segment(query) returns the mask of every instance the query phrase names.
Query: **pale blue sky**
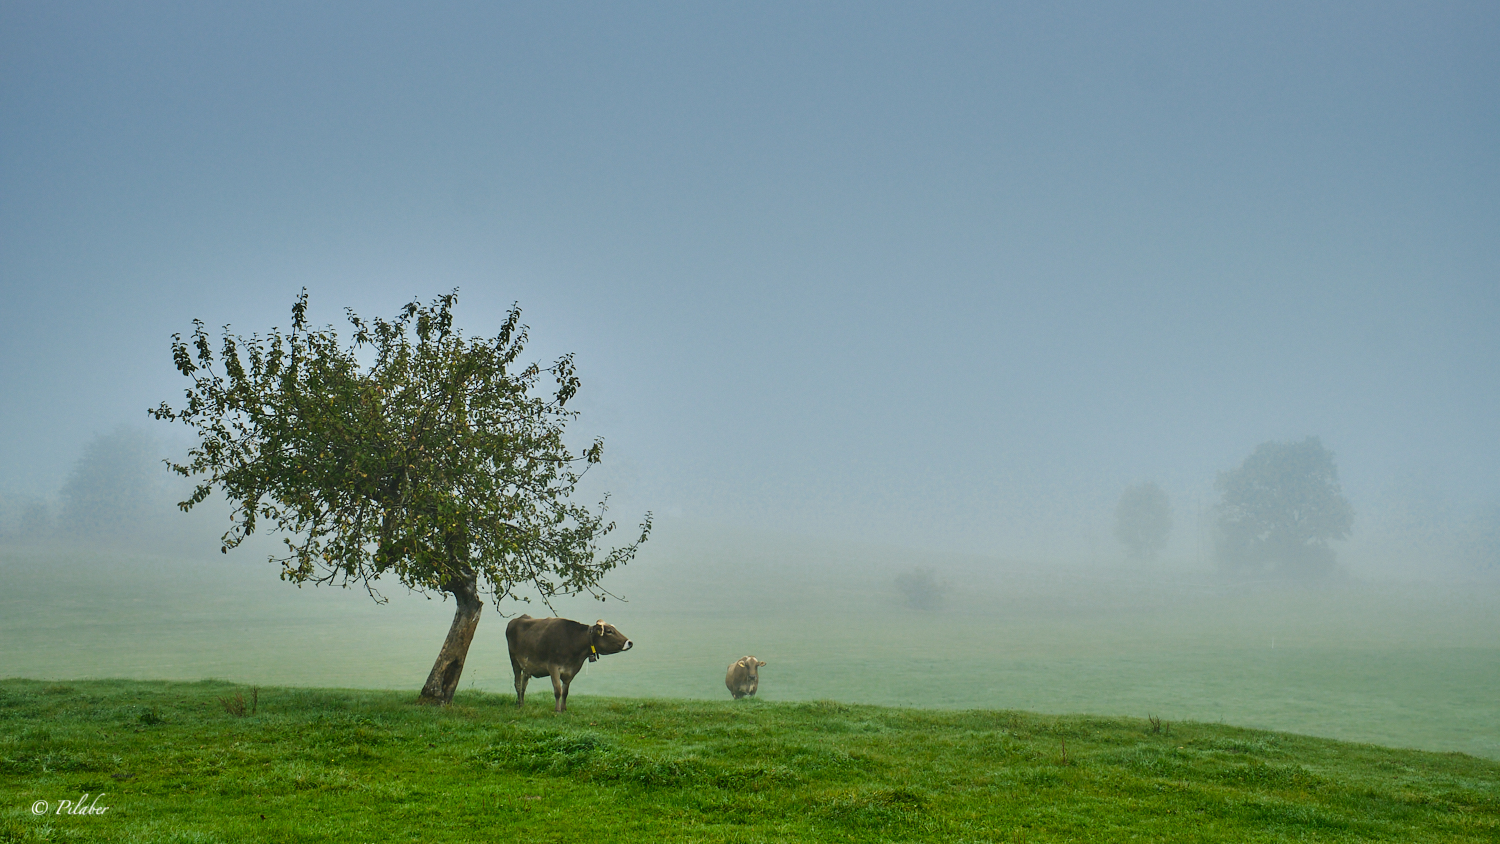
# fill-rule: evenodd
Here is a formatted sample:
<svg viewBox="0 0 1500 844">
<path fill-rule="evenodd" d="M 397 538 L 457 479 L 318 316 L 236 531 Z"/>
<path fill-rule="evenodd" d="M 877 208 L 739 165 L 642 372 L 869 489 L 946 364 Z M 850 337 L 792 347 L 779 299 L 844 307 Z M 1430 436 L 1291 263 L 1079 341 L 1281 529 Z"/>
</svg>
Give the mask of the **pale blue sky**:
<svg viewBox="0 0 1500 844">
<path fill-rule="evenodd" d="M 88 440 L 180 391 L 167 343 L 195 317 L 250 333 L 281 324 L 304 284 L 320 320 L 338 320 L 344 305 L 370 316 L 459 286 L 461 323 L 473 333 L 493 330 L 511 300 L 523 305 L 539 358 L 574 349 L 585 381 L 579 439 L 603 434 L 624 520 L 645 509 L 728 523 L 970 551 L 1070 551 L 1107 533 L 1109 511 L 1124 485 L 1154 479 L 1170 492 L 1181 524 L 1215 478 L 1265 440 L 1322 436 L 1369 531 L 1395 499 L 1408 495 L 1465 512 L 1500 500 L 1500 8 L 1490 3 L 1359 4 L 871 4 L 244 4 L 0 3 L 0 490 L 51 494 Z"/>
</svg>

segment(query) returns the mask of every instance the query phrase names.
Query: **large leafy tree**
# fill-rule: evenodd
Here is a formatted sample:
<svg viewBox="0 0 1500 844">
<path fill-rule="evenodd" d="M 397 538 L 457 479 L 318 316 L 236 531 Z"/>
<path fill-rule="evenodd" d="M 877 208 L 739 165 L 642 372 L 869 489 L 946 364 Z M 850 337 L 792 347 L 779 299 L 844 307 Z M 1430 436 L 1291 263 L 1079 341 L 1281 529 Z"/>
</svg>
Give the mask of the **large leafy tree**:
<svg viewBox="0 0 1500 844">
<path fill-rule="evenodd" d="M 283 552 L 271 556 L 288 582 L 363 586 L 379 601 L 374 581 L 390 576 L 412 590 L 452 594 L 457 606 L 452 625 L 420 696 L 427 702 L 451 702 L 487 594 L 498 604 L 529 586 L 544 600 L 586 591 L 603 601 L 602 576 L 632 558 L 650 531 L 649 512 L 635 541 L 604 553 L 599 543 L 615 526 L 605 520 L 605 501 L 592 510 L 571 500 L 582 473 L 602 458 L 601 439 L 576 456 L 564 443 L 565 426 L 577 416 L 567 405 L 580 386 L 570 354 L 547 367 L 517 364 L 528 335 L 514 306 L 495 338 L 468 339 L 452 325 L 456 291 L 425 305 L 413 300 L 393 320 L 364 320 L 347 310 L 352 336 L 345 346 L 332 327 L 309 327 L 306 290 L 293 305 L 291 331 L 247 338 L 225 331 L 216 343 L 197 320 L 190 339 L 172 338 L 176 368 L 191 381 L 180 410 L 163 402 L 151 415 L 194 427 L 198 442 L 175 472 L 198 481 L 192 495 L 179 505 L 185 512 L 219 490 L 231 501 L 231 526 L 222 537 L 222 552 L 239 545 L 264 524 L 283 535 Z"/>
<path fill-rule="evenodd" d="M 1331 573 L 1336 557 L 1328 542 L 1348 538 L 1353 524 L 1353 508 L 1343 496 L 1333 455 L 1316 436 L 1297 442 L 1264 442 L 1236 469 L 1220 473 L 1214 486 L 1221 496 L 1217 519 L 1217 552 L 1226 569 L 1255 573 L 1268 568 L 1282 575 L 1311 576 Z"/>
<path fill-rule="evenodd" d="M 1116 511 L 1115 536 L 1125 547 L 1129 558 L 1137 560 L 1155 560 L 1166 546 L 1172 526 L 1171 510 L 1167 494 L 1153 481 L 1125 488 L 1117 504 Z"/>
</svg>

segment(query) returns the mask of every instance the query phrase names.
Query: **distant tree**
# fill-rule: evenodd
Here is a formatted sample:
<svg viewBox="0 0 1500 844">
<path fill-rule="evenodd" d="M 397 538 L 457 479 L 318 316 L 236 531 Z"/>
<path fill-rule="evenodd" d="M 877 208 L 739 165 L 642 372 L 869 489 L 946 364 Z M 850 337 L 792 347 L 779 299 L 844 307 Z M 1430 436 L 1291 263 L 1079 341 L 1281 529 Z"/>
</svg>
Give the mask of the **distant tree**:
<svg viewBox="0 0 1500 844">
<path fill-rule="evenodd" d="M 651 529 L 647 512 L 638 540 L 601 555 L 598 544 L 615 526 L 604 521 L 605 501 L 594 511 L 569 500 L 583 472 L 602 458 L 602 439 L 576 456 L 563 444 L 564 426 L 578 415 L 566 406 L 580 386 L 570 354 L 548 367 L 515 364 L 528 336 L 515 306 L 494 339 L 468 339 L 452 326 L 456 291 L 425 305 L 412 301 L 392 320 L 365 321 L 347 310 L 353 342 L 344 348 L 332 327 L 308 328 L 305 289 L 292 308 L 292 331 L 248 339 L 224 331 L 218 354 L 199 320 L 189 341 L 173 336 L 173 356 L 178 370 L 192 381 L 180 411 L 164 403 L 150 412 L 158 419 L 181 421 L 195 429 L 198 442 L 175 472 L 200 479 L 190 498 L 179 505 L 186 512 L 219 488 L 230 501 L 232 525 L 222 538 L 222 551 L 240 545 L 264 520 L 284 535 L 285 555 L 271 557 L 291 583 L 360 583 L 380 602 L 372 581 L 389 574 L 411 590 L 450 593 L 457 603 L 453 623 L 420 695 L 426 702 L 451 702 L 487 593 L 498 604 L 524 586 L 533 587 L 543 600 L 587 591 L 602 601 L 601 577 L 630 560 Z M 554 392 L 536 392 L 543 372 L 552 377 Z"/>
<path fill-rule="evenodd" d="M 1218 506 L 1216 547 L 1221 564 L 1230 571 L 1257 572 L 1268 569 L 1282 575 L 1321 576 L 1333 571 L 1335 554 L 1328 542 L 1349 538 L 1354 510 L 1342 493 L 1333 454 L 1315 436 L 1296 443 L 1264 442 L 1238 468 L 1220 473 L 1214 486 L 1222 498 Z"/>
<path fill-rule="evenodd" d="M 163 507 L 169 503 L 165 482 L 168 477 L 161 463 L 162 449 L 150 434 L 137 428 L 121 426 L 108 434 L 97 436 L 91 440 L 71 471 L 61 491 L 61 509 L 57 527 L 71 535 L 114 537 L 140 532 L 159 516 Z"/>
<path fill-rule="evenodd" d="M 1136 560 L 1155 560 L 1166 546 L 1172 526 L 1171 508 L 1166 493 L 1153 481 L 1126 488 L 1119 499 L 1115 512 L 1114 535 L 1125 548 L 1129 557 Z"/>
</svg>

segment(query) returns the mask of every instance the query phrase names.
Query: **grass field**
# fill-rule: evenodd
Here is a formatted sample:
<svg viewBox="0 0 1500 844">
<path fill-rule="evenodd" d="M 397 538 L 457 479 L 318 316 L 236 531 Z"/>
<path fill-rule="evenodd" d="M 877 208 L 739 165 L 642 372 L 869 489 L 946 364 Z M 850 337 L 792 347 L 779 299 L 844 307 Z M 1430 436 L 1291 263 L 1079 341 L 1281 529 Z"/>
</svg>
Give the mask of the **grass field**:
<svg viewBox="0 0 1500 844">
<path fill-rule="evenodd" d="M 988 560 L 913 559 L 906 553 L 745 537 L 674 535 L 667 524 L 644 555 L 610 582 L 629 602 L 559 604 L 559 613 L 588 621 L 604 615 L 637 642 L 633 651 L 593 664 L 575 687 L 580 695 L 727 700 L 722 678 L 728 662 L 750 652 L 766 660 L 760 695 L 768 701 L 832 700 L 889 706 L 999 709 L 1212 722 L 1500 759 L 1500 591 L 1493 583 L 1457 586 L 1345 583 L 1318 589 L 1228 589 L 1207 578 L 1173 570 L 1083 572 L 1063 566 L 1002 566 Z M 209 676 L 254 685 L 416 689 L 426 674 L 451 617 L 451 605 L 390 589 L 391 604 L 377 607 L 363 592 L 293 587 L 275 580 L 275 570 L 252 550 L 221 557 L 213 545 L 197 556 L 79 547 L 0 548 L 0 675 L 60 681 L 93 678 L 196 680 Z M 491 607 L 481 622 L 461 684 L 465 690 L 505 693 L 512 687 L 501 618 Z M 908 610 L 891 584 L 895 574 L 910 565 L 931 565 L 952 585 L 942 610 Z"/>
<path fill-rule="evenodd" d="M 517 712 L 511 696 L 464 691 L 447 709 L 418 706 L 412 693 L 129 681 L 51 682 L 0 680 L 0 842 L 549 841 L 1005 841 L 1474 841 L 1500 840 L 1500 764 L 1464 755 L 1406 751 L 1203 723 L 1151 724 L 1143 719 L 1046 716 L 1020 712 L 893 709 L 831 702 L 693 701 L 573 696 L 568 714 L 554 715 L 544 700 Z M 64 800 L 108 811 L 93 814 L 57 814 Z"/>
</svg>

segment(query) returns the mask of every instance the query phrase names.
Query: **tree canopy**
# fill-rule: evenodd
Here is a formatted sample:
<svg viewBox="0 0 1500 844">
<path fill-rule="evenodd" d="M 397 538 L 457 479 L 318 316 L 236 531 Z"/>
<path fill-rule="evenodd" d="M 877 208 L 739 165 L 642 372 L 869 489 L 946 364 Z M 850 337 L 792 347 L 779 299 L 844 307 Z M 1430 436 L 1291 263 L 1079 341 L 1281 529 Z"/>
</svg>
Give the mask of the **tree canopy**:
<svg viewBox="0 0 1500 844">
<path fill-rule="evenodd" d="M 1155 559 L 1166 546 L 1172 526 L 1171 508 L 1166 494 L 1154 481 L 1128 487 L 1121 495 L 1115 511 L 1116 522 L 1114 533 L 1132 559 L 1141 560 Z"/>
<path fill-rule="evenodd" d="M 193 494 L 179 505 L 185 512 L 219 490 L 230 500 L 232 514 L 220 548 L 227 553 L 265 524 L 283 535 L 283 553 L 272 555 L 286 581 L 362 585 L 380 601 L 373 582 L 388 575 L 413 590 L 452 593 L 459 605 L 451 633 L 423 695 L 440 703 L 451 699 L 485 593 L 499 603 L 529 586 L 543 599 L 587 592 L 603 600 L 602 576 L 631 559 L 650 532 L 649 512 L 635 541 L 603 553 L 599 542 L 616 527 L 605 519 L 607 498 L 592 509 L 570 499 L 584 471 L 603 457 L 602 439 L 575 455 L 564 442 L 565 426 L 578 415 L 566 406 L 581 386 L 570 354 L 545 367 L 517 362 L 528 336 L 515 306 L 493 339 L 468 339 L 452 324 L 456 290 L 425 305 L 413 300 L 394 319 L 365 320 L 345 310 L 353 333 L 345 346 L 332 327 L 309 328 L 305 289 L 293 305 L 291 331 L 245 338 L 226 329 L 216 343 L 198 320 L 189 339 L 174 334 L 172 348 L 176 368 L 191 381 L 181 410 L 164 403 L 150 412 L 157 418 L 182 422 L 194 428 L 199 442 L 173 471 L 198 481 Z M 544 375 L 553 383 L 548 391 L 539 389 Z"/>
<path fill-rule="evenodd" d="M 1268 569 L 1283 575 L 1323 575 L 1332 571 L 1336 557 L 1328 542 L 1348 538 L 1353 524 L 1353 508 L 1343 496 L 1333 455 L 1315 435 L 1297 443 L 1268 442 L 1260 444 L 1239 468 L 1220 473 L 1214 486 L 1221 496 L 1217 517 L 1217 551 L 1222 564 L 1231 571 L 1256 572 Z"/>
</svg>

